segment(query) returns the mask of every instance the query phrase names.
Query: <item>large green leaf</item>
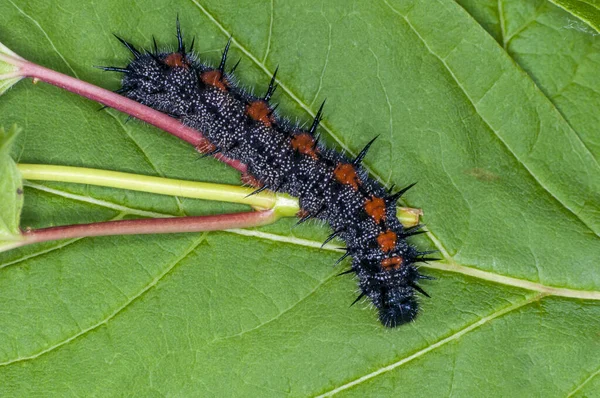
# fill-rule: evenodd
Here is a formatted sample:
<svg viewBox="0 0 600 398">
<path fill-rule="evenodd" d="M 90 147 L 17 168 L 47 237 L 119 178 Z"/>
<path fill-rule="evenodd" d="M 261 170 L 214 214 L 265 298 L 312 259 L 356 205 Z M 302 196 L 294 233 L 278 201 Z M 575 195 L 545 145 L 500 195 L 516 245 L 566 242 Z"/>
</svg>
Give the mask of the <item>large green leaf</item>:
<svg viewBox="0 0 600 398">
<path fill-rule="evenodd" d="M 598 48 L 600 38 L 575 29 L 563 29 L 571 15 L 555 6 L 545 6 L 540 28 L 555 32 L 556 37 L 525 29 L 505 49 L 479 15 L 490 11 L 445 0 L 359 2 L 177 1 L 167 6 L 160 2 L 59 2 L 0 0 L 0 41 L 25 58 L 109 88 L 118 88 L 118 78 L 90 66 L 126 63 L 127 52 L 110 34 L 115 33 L 147 47 L 155 34 L 159 43 L 174 45 L 174 19 L 178 13 L 189 39 L 194 33 L 202 56 L 215 63 L 229 34 L 234 40 L 232 63 L 241 57 L 240 80 L 259 91 L 265 90 L 270 73 L 279 65 L 281 107 L 292 117 L 307 121 L 327 96 L 325 127 L 329 141 L 354 154 L 377 133 L 381 136 L 366 160 L 374 175 L 390 184 L 420 183 L 407 196 L 407 205 L 423 208 L 430 235 L 416 243 L 423 249 L 438 248 L 446 260 L 426 273 L 439 278 L 423 285 L 434 298 L 422 301 L 422 313 L 415 323 L 389 331 L 380 326 L 368 305 L 349 306 L 357 291 L 353 279 L 333 277 L 340 271 L 331 267 L 338 254 L 317 249 L 329 231 L 318 224 L 293 228 L 291 219 L 260 230 L 162 236 L 108 237 L 42 244 L 5 253 L 0 259 L 0 395 L 184 395 L 302 396 L 332 393 L 363 395 L 492 395 L 591 396 L 599 394 L 600 256 L 600 172 L 597 141 L 598 98 L 575 90 L 598 92 L 599 75 L 588 70 L 598 63 L 597 52 L 572 57 L 568 64 L 586 73 L 577 80 L 552 59 L 571 56 L 567 49 Z M 164 133 L 111 112 L 98 112 L 98 105 L 47 85 L 22 82 L 0 98 L 2 124 L 17 122 L 25 128 L 12 154 L 20 161 L 94 167 L 188 179 L 236 183 L 240 176 L 212 159 L 199 159 L 191 148 Z M 204 214 L 238 210 L 244 207 L 66 184 L 27 183 L 22 228 L 105 220 L 125 216 Z M 537 2 L 516 3 L 502 24 L 512 30 Z M 551 82 L 573 82 L 573 92 L 562 98 Z"/>
</svg>

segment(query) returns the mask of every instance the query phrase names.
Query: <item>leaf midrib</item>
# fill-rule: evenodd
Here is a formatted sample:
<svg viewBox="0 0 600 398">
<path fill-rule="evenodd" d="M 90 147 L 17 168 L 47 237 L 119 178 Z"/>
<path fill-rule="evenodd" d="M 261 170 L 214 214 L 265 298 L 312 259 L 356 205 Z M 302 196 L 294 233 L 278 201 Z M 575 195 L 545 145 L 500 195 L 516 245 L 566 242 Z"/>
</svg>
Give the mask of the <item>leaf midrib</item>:
<svg viewBox="0 0 600 398">
<path fill-rule="evenodd" d="M 423 264 L 422 267 L 461 274 L 467 276 L 500 284 L 543 293 L 552 296 L 593 300 L 600 300 L 600 291 L 592 290 L 582 290 L 545 285 L 527 280 L 504 275 L 461 264 L 455 261 L 446 253 L 434 234 L 428 230 L 427 234 L 437 247 L 442 247 L 441 253 L 445 257 L 445 261 L 437 264 Z M 310 248 L 321 249 L 342 253 L 335 245 L 328 244 L 322 247 L 322 242 L 264 232 L 252 229 L 231 229 L 222 231 L 271 241 L 287 243 Z M 127 208 L 107 202 L 86 196 L 69 193 L 53 188 L 48 188 L 43 185 L 27 183 L 27 187 L 42 190 L 47 193 L 99 206 L 103 206 L 114 210 L 125 211 L 130 215 L 148 217 L 149 212 L 132 208 Z M 152 212 L 153 217 L 173 217 L 173 214 Z M 13 260 L 10 264 L 15 264 L 19 260 Z"/>
</svg>

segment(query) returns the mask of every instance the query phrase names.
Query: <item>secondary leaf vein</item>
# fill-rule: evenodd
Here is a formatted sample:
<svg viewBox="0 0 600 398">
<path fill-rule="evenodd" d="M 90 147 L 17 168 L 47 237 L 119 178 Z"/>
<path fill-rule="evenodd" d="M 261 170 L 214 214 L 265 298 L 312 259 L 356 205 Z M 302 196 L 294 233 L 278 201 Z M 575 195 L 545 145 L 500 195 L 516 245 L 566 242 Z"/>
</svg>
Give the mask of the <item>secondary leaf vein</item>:
<svg viewBox="0 0 600 398">
<path fill-rule="evenodd" d="M 542 292 L 527 299 L 500 310 L 480 319 L 446 338 L 442 339 L 437 342 L 398 361 L 391 364 L 336 388 L 318 396 L 316 398 L 329 397 L 386 373 L 391 371 L 413 360 L 421 357 L 449 343 L 459 339 L 468 333 L 500 317 L 525 306 L 533 302 L 538 301 L 545 296 Z"/>
<path fill-rule="evenodd" d="M 66 339 L 36 353 L 28 356 L 20 357 L 1 363 L 0 366 L 6 366 L 17 362 L 21 362 L 34 359 L 49 352 L 53 351 L 69 343 L 107 323 L 131 305 L 135 301 L 142 297 L 147 292 L 151 289 L 190 254 L 205 240 L 207 233 L 203 233 L 186 249 L 180 257 L 179 257 L 171 264 L 159 275 L 152 280 L 145 286 L 134 296 L 129 299 L 112 313 L 95 324 L 86 328 Z"/>
<path fill-rule="evenodd" d="M 516 161 L 522 166 L 540 187 L 563 207 L 567 210 L 588 229 L 596 236 L 600 237 L 598 233 L 570 207 L 551 192 L 549 188 L 545 186 L 527 166 L 511 149 L 504 139 L 497 133 L 483 116 L 479 112 L 475 103 L 467 91 L 460 82 L 452 70 L 443 58 L 442 58 L 432 50 L 425 39 L 421 36 L 419 32 L 412 24 L 405 15 L 402 14 L 391 6 L 387 0 L 383 0 L 386 5 L 407 24 L 410 28 L 423 44 L 430 54 L 437 58 L 442 64 L 473 107 L 482 120 L 489 129 L 499 140 L 504 146 L 509 154 L 513 156 Z"/>
</svg>

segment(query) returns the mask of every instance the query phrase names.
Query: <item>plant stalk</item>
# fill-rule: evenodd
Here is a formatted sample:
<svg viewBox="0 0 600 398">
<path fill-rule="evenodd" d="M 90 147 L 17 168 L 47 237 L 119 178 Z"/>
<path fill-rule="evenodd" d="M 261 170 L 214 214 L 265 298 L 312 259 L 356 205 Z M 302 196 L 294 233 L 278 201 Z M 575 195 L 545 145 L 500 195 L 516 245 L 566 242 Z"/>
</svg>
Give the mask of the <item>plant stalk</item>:
<svg viewBox="0 0 600 398">
<path fill-rule="evenodd" d="M 138 119 L 153 125 L 193 145 L 198 151 L 203 152 L 213 145 L 197 131 L 184 125 L 177 120 L 165 114 L 108 90 L 41 66 L 26 60 L 14 54 L 0 54 L 0 60 L 18 67 L 18 72 L 11 73 L 11 75 L 34 78 L 34 82 L 39 80 L 54 85 L 130 115 Z M 218 160 L 229 165 L 242 173 L 246 173 L 247 166 L 238 161 L 219 154 L 213 156 Z"/>
<path fill-rule="evenodd" d="M 273 209 L 264 211 L 248 212 L 207 216 L 200 216 L 122 220 L 35 229 L 30 229 L 23 231 L 21 240 L 9 243 L 0 247 L 0 252 L 35 243 L 67 239 L 115 235 L 154 234 L 214 231 L 240 228 L 257 227 L 275 222 L 279 217 Z"/>
<path fill-rule="evenodd" d="M 250 195 L 256 189 L 231 185 L 171 179 L 97 169 L 66 166 L 30 164 L 18 164 L 17 167 L 24 179 L 31 180 L 53 181 L 85 184 L 147 192 L 165 195 L 246 204 L 259 209 L 276 209 L 283 216 L 295 216 L 299 209 L 297 200 L 285 195 L 264 191 L 254 195 Z"/>
</svg>

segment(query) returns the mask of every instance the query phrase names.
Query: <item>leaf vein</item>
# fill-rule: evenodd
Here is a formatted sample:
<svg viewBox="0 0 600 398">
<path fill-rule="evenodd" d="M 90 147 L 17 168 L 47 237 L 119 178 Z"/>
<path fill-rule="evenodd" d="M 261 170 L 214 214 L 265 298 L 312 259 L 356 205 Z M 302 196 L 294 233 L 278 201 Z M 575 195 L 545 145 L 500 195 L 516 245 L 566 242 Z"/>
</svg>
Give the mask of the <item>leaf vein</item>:
<svg viewBox="0 0 600 398">
<path fill-rule="evenodd" d="M 198 247 L 205 239 L 207 233 L 203 233 L 184 251 L 182 255 L 175 260 L 172 264 L 165 268 L 163 272 L 152 280 L 145 286 L 134 296 L 129 299 L 112 313 L 95 324 L 88 327 L 75 334 L 70 337 L 36 353 L 31 355 L 17 358 L 0 363 L 0 367 L 10 365 L 14 363 L 32 360 L 57 349 L 106 324 L 126 309 L 135 301 L 141 298 L 146 293 L 154 287 L 182 261 Z"/>
<path fill-rule="evenodd" d="M 274 0 L 271 0 L 270 5 L 270 15 L 269 28 L 266 47 L 262 62 L 265 63 L 269 55 L 271 46 L 272 33 L 274 16 Z"/>
<path fill-rule="evenodd" d="M 600 300 L 600 291 L 584 290 L 557 287 L 545 285 L 527 280 L 507 276 L 456 263 L 450 256 L 442 245 L 432 233 L 428 231 L 428 235 L 434 242 L 436 247 L 440 248 L 440 252 L 446 261 L 445 263 L 431 264 L 423 264 L 421 267 L 448 272 L 452 272 L 483 280 L 542 293 L 546 295 L 593 300 Z M 233 229 L 226 231 L 231 233 L 279 242 L 293 244 L 313 248 L 320 248 L 322 243 L 305 239 L 284 236 L 253 230 Z M 335 246 L 328 244 L 323 247 L 323 249 L 337 252 L 342 252 Z"/>
<path fill-rule="evenodd" d="M 421 357 L 449 343 L 459 339 L 466 334 L 500 317 L 541 299 L 547 295 L 540 293 L 529 298 L 494 312 L 487 316 L 482 318 L 447 337 L 440 340 L 400 360 L 354 380 L 329 391 L 323 394 L 318 395 L 317 398 L 328 397 L 332 396 L 340 392 L 356 386 L 395 369 L 413 360 Z"/>
<path fill-rule="evenodd" d="M 320 288 L 337 274 L 336 271 L 325 278 L 321 281 L 311 290 L 304 296 L 295 302 L 290 306 L 282 311 L 272 318 L 259 324 L 254 327 L 247 330 L 242 331 L 236 334 L 230 335 L 215 339 L 208 344 L 220 343 L 220 342 L 231 339 L 236 337 L 240 337 L 248 333 L 255 331 L 264 327 L 265 326 L 270 324 L 280 318 L 285 314 L 289 312 L 303 302 L 312 296 Z"/>
<path fill-rule="evenodd" d="M 330 54 L 332 46 L 332 25 L 323 13 L 323 17 L 327 20 L 328 24 L 328 45 L 324 62 L 319 79 L 319 84 L 317 89 L 309 106 L 313 106 L 317 99 L 320 93 L 323 86 L 323 79 L 327 69 Z"/>
<path fill-rule="evenodd" d="M 397 15 L 402 18 L 423 44 L 428 51 L 441 62 L 449 74 L 461 90 L 481 119 L 498 140 L 503 144 L 507 151 L 528 173 L 532 178 L 540 187 L 563 207 L 567 210 L 588 229 L 599 238 L 600 234 L 597 232 L 570 207 L 551 192 L 549 188 L 545 186 L 527 166 L 511 149 L 509 145 L 505 141 L 492 127 L 484 117 L 478 110 L 476 104 L 467 91 L 460 82 L 452 70 L 448 65 L 444 59 L 443 59 L 431 49 L 426 40 L 421 36 L 419 32 L 412 24 L 405 15 L 402 14 L 391 6 L 387 0 L 383 0 L 386 5 Z"/>
<path fill-rule="evenodd" d="M 567 398 L 571 397 L 577 393 L 579 391 L 587 384 L 597 376 L 600 374 L 600 366 L 598 369 L 587 378 L 580 384 L 573 389 L 567 396 Z"/>
<path fill-rule="evenodd" d="M 11 0 L 8 1 L 24 16 L 33 22 L 39 29 L 44 35 L 53 49 L 66 65 L 71 71 L 76 78 L 80 78 L 79 77 L 73 68 L 70 64 L 58 49 L 47 33 L 37 20 L 32 17 L 26 13 L 20 8 Z"/>
<path fill-rule="evenodd" d="M 151 167 L 154 171 L 156 173 L 162 177 L 165 177 L 164 173 L 162 173 L 154 163 L 151 158 L 142 147 L 138 142 L 132 135 L 131 133 L 121 121 L 118 117 L 109 112 L 110 114 L 118 123 L 134 145 L 136 146 L 147 162 Z M 175 195 L 174 199 L 177 205 L 179 211 L 179 215 L 185 215 L 180 198 Z"/>
<path fill-rule="evenodd" d="M 549 286 L 529 281 L 482 270 L 455 262 L 442 244 L 432 232 L 428 231 L 427 235 L 438 249 L 447 263 L 431 264 L 424 264 L 423 267 L 462 274 L 474 278 L 486 280 L 491 282 L 545 293 L 550 295 L 591 300 L 600 300 L 600 291 L 589 291 Z M 27 183 L 26 185 L 54 194 L 76 200 L 123 211 L 129 214 L 147 217 L 173 217 L 173 215 L 150 212 L 130 208 L 99 200 L 68 193 L 35 184 Z M 320 249 L 322 243 L 310 240 L 267 233 L 255 230 L 233 229 L 225 231 L 231 233 L 279 242 Z M 322 249 L 340 252 L 338 248 L 327 243 Z"/>
</svg>

